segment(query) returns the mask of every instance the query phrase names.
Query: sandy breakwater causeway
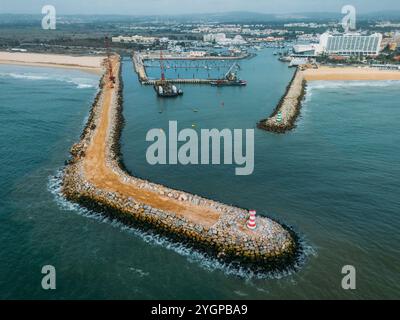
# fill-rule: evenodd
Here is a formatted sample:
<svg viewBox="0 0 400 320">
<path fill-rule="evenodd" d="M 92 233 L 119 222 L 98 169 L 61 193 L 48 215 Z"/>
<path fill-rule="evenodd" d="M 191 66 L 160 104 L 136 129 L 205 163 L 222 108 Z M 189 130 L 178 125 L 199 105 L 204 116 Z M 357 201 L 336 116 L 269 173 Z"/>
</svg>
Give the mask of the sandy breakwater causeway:
<svg viewBox="0 0 400 320">
<path fill-rule="evenodd" d="M 62 192 L 68 200 L 79 203 L 85 207 L 99 211 L 128 225 L 154 230 L 175 240 L 186 243 L 222 260 L 239 262 L 255 269 L 264 271 L 289 269 L 295 263 L 300 251 L 297 237 L 291 230 L 268 218 L 257 217 L 257 229 L 253 231 L 245 227 L 249 215 L 247 210 L 224 204 L 182 191 L 175 190 L 133 176 L 127 173 L 122 163 L 119 146 L 120 133 L 123 125 L 122 108 L 122 91 L 121 66 L 120 57 L 114 56 L 113 61 L 114 69 L 118 75 L 113 89 L 107 76 L 103 76 L 100 82 L 100 89 L 93 103 L 88 121 L 79 141 L 71 149 L 71 158 L 65 170 L 62 186 Z"/>
</svg>

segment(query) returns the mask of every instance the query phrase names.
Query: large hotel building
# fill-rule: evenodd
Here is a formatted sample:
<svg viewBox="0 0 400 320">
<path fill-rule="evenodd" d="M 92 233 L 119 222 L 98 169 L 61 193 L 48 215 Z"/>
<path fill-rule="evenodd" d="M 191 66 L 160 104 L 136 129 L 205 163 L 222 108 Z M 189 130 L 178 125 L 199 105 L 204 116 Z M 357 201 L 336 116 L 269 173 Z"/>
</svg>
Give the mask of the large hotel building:
<svg viewBox="0 0 400 320">
<path fill-rule="evenodd" d="M 316 54 L 320 54 L 324 53 L 328 54 L 347 55 L 378 55 L 379 53 L 382 40 L 382 34 L 377 33 L 369 35 L 362 35 L 358 33 L 333 34 L 327 32 L 321 35 L 319 45 L 316 49 Z"/>
</svg>

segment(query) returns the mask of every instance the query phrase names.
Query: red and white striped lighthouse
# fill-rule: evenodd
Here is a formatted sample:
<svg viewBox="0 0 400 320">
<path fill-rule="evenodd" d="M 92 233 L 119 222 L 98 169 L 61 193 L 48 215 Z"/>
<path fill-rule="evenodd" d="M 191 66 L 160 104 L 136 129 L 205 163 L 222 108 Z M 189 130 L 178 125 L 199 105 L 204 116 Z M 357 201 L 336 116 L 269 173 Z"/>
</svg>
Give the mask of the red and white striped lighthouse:
<svg viewBox="0 0 400 320">
<path fill-rule="evenodd" d="M 256 211 L 254 210 L 250 210 L 249 213 L 250 214 L 249 218 L 247 222 L 247 227 L 252 230 L 256 229 Z"/>
</svg>

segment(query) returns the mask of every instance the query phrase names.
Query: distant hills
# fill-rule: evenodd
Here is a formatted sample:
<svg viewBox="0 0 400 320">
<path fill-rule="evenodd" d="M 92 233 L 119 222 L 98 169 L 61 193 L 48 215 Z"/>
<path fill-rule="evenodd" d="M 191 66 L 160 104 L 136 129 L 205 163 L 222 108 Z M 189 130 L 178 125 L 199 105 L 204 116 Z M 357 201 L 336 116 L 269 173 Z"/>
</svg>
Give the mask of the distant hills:
<svg viewBox="0 0 400 320">
<path fill-rule="evenodd" d="M 248 12 L 229 12 L 225 13 L 206 14 L 196 15 L 186 15 L 176 16 L 176 18 L 208 21 L 227 22 L 273 22 L 287 20 L 308 20 L 315 19 L 319 20 L 340 18 L 340 15 L 336 13 L 303 13 L 281 14 L 271 14 Z"/>
<path fill-rule="evenodd" d="M 166 16 L 163 18 L 170 19 L 174 18 L 179 20 L 180 19 L 204 21 L 231 22 L 268 22 L 308 20 L 335 20 L 340 19 L 343 15 L 339 12 L 306 12 L 298 13 L 276 14 L 270 14 L 250 12 L 228 12 L 226 13 L 217 13 L 184 15 L 174 16 Z M 358 19 L 396 19 L 400 20 L 400 11 L 383 11 L 379 12 L 358 14 Z"/>
<path fill-rule="evenodd" d="M 59 17 L 63 19 L 70 19 L 75 18 L 87 22 L 95 22 L 99 21 L 112 22 L 169 22 L 175 21 L 180 22 L 214 22 L 227 23 L 231 22 L 242 23 L 259 23 L 295 21 L 307 21 L 338 20 L 343 16 L 338 12 L 308 12 L 280 14 L 271 14 L 251 12 L 228 12 L 224 13 L 209 13 L 170 15 L 137 15 L 137 16 L 123 15 L 64 15 Z M 359 20 L 378 19 L 376 20 L 394 19 L 400 21 L 400 11 L 379 11 L 381 12 L 364 13 L 357 16 Z M 42 15 L 16 14 L 0 14 L 0 23 L 7 23 L 26 22 L 41 19 Z"/>
</svg>

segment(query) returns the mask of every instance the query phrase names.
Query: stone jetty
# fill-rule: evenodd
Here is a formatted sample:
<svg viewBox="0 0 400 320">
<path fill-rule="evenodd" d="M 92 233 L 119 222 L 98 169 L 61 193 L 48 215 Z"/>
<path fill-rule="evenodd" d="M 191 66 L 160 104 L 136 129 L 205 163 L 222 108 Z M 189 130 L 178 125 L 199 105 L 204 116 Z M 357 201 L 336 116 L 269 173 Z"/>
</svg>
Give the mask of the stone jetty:
<svg viewBox="0 0 400 320">
<path fill-rule="evenodd" d="M 299 69 L 297 69 L 293 76 L 293 77 L 288 86 L 285 93 L 269 118 L 261 120 L 257 125 L 258 128 L 277 133 L 284 133 L 294 128 L 296 120 L 300 112 L 301 103 L 305 94 L 306 82 L 303 72 Z"/>
<path fill-rule="evenodd" d="M 132 59 L 134 67 L 135 72 L 139 75 L 138 76 L 140 83 L 145 84 L 147 84 L 149 81 L 144 64 L 144 60 L 141 53 L 136 51 L 136 52 L 133 53 Z"/>
<path fill-rule="evenodd" d="M 296 120 L 300 113 L 301 106 L 306 90 L 307 83 L 311 81 L 392 81 L 396 81 L 400 80 L 400 69 L 388 69 L 390 66 L 383 66 L 379 68 L 375 67 L 333 66 L 322 66 L 312 67 L 304 65 L 298 67 L 283 96 L 269 118 L 261 120 L 257 125 L 258 128 L 277 133 L 284 133 L 294 128 Z"/>
<path fill-rule="evenodd" d="M 71 157 L 65 169 L 62 190 L 66 198 L 91 209 L 97 210 L 128 225 L 154 230 L 175 240 L 187 243 L 223 260 L 235 261 L 264 270 L 278 270 L 286 268 L 293 264 L 299 251 L 297 237 L 291 230 L 268 218 L 257 216 L 257 229 L 249 230 L 246 225 L 249 215 L 248 210 L 224 204 L 182 191 L 176 190 L 135 177 L 127 173 L 122 163 L 119 147 L 120 134 L 123 125 L 122 106 L 122 90 L 121 65 L 119 56 L 112 56 L 113 69 L 118 75 L 113 86 L 106 74 L 100 80 L 100 89 L 93 103 L 88 121 L 81 136 L 81 140 L 71 148 Z"/>
</svg>

